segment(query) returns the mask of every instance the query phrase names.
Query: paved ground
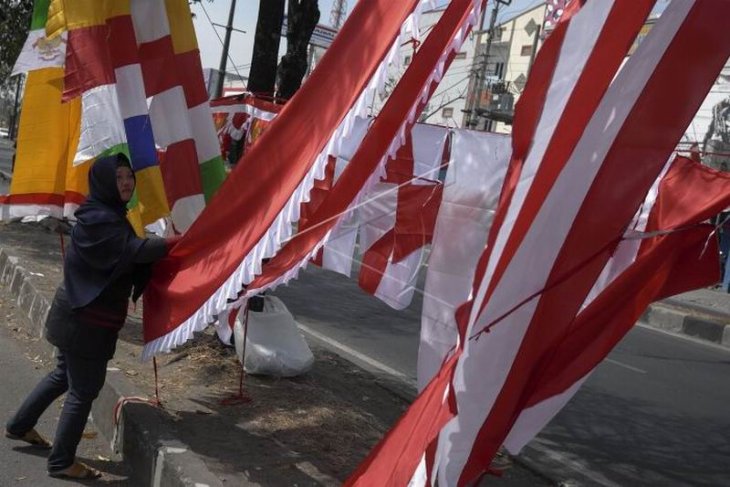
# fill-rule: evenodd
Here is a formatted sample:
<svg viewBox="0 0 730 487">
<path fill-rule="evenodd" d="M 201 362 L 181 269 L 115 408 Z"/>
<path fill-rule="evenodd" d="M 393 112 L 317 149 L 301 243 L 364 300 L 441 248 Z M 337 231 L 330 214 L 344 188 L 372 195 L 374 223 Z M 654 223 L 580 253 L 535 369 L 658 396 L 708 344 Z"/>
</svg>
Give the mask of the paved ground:
<svg viewBox="0 0 730 487">
<path fill-rule="evenodd" d="M 1 420 L 3 428 L 8 416 L 16 410 L 20 402 L 35 384 L 45 373 L 44 368 L 39 365 L 37 357 L 42 353 L 36 338 L 30 337 L 17 326 L 16 309 L 9 300 L 0 297 L 0 356 L 0 370 L 13 372 L 3 374 L 0 402 Z M 46 473 L 46 465 L 47 451 L 27 446 L 20 442 L 9 440 L 2 435 L 0 439 L 0 486 L 69 486 L 69 481 L 49 478 Z M 94 438 L 83 439 L 79 449 L 79 456 L 81 460 L 107 472 L 105 480 L 99 485 L 134 486 L 126 480 L 128 475 L 123 464 L 108 461 L 111 456 L 109 448 L 96 433 L 94 425 L 89 424 L 86 435 Z M 61 409 L 62 399 L 60 399 L 49 408 L 38 426 L 38 430 L 48 438 L 53 438 L 57 419 Z"/>
</svg>

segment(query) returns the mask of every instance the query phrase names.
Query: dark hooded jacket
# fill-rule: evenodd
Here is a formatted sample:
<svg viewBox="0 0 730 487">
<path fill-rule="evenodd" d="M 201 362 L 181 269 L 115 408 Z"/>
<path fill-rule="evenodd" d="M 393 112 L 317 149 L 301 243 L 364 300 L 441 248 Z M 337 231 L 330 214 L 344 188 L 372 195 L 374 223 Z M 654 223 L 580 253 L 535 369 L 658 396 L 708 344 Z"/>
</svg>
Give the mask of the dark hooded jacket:
<svg viewBox="0 0 730 487">
<path fill-rule="evenodd" d="M 164 256 L 168 250 L 164 238 L 145 239 L 137 237 L 126 217 L 127 209 L 119 194 L 116 181 L 116 169 L 121 166 L 129 166 L 129 162 L 123 154 L 97 159 L 89 173 L 89 196 L 75 213 L 77 223 L 71 232 L 71 242 L 64 263 L 64 283 L 57 292 L 46 324 L 48 340 L 61 349 L 90 358 L 112 358 L 118 332 L 125 322 L 130 294 L 136 299 L 141 294 L 150 274 L 150 264 Z"/>
</svg>

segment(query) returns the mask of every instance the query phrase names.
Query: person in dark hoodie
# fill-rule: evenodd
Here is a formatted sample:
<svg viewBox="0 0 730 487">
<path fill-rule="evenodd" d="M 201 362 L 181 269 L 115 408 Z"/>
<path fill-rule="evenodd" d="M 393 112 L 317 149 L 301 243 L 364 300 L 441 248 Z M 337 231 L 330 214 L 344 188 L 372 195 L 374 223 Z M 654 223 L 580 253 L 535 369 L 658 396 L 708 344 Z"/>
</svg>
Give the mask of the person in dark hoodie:
<svg viewBox="0 0 730 487">
<path fill-rule="evenodd" d="M 127 205 L 135 188 L 136 180 L 127 157 L 121 154 L 98 159 L 89 171 L 89 196 L 75 213 L 77 223 L 71 232 L 71 242 L 64 263 L 64 280 L 55 295 L 46 323 L 46 338 L 58 348 L 57 367 L 37 385 L 6 425 L 6 437 L 51 450 L 48 460 L 49 476 L 88 479 L 101 477 L 101 472 L 75 460 L 75 455 L 93 402 L 104 384 L 108 361 L 114 356 L 118 332 L 125 323 L 130 295 L 135 301 L 141 294 L 151 273 L 151 264 L 165 256 L 176 239 L 138 238 L 126 217 Z M 34 429 L 39 418 L 52 402 L 68 391 L 52 445 Z"/>
</svg>

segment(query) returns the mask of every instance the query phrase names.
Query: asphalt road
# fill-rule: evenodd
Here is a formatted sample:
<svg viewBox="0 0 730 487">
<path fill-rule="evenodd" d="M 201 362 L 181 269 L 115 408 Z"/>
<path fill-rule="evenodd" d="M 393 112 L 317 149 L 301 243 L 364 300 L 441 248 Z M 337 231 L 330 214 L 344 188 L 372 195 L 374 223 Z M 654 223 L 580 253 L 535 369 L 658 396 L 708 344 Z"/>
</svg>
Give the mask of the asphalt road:
<svg viewBox="0 0 730 487">
<path fill-rule="evenodd" d="M 18 327 L 10 301 L 0 296 L 0 361 L 0 370 L 14 375 L 13 380 L 4 380 L 0 399 L 1 425 L 4 433 L 4 425 L 9 415 L 13 414 L 23 399 L 46 372 L 39 364 L 34 367 L 32 359 L 39 357 L 43 352 L 35 343 L 24 338 L 12 329 Z M 0 486 L 28 486 L 39 487 L 72 485 L 68 480 L 54 479 L 47 476 L 46 469 L 47 451 L 34 448 L 17 441 L 6 439 L 3 433 L 0 437 Z M 106 473 L 98 485 L 131 486 L 126 479 L 128 475 L 123 464 L 106 460 L 111 457 L 111 452 L 100 436 L 82 440 L 76 457 Z M 56 423 L 61 410 L 61 398 L 43 414 L 37 429 L 46 437 L 52 440 Z M 87 432 L 94 433 L 93 425 L 87 425 Z"/>
<path fill-rule="evenodd" d="M 730 350 L 636 326 L 586 382 L 582 389 L 541 435 L 528 446 L 521 456 L 554 479 L 568 481 L 568 485 L 637 486 L 730 485 Z M 404 311 L 397 312 L 359 290 L 355 281 L 311 266 L 297 281 L 275 291 L 284 301 L 310 336 L 325 338 L 329 345 L 356 362 L 382 373 L 388 373 L 411 385 L 415 379 L 420 313 L 420 301 Z"/>
</svg>

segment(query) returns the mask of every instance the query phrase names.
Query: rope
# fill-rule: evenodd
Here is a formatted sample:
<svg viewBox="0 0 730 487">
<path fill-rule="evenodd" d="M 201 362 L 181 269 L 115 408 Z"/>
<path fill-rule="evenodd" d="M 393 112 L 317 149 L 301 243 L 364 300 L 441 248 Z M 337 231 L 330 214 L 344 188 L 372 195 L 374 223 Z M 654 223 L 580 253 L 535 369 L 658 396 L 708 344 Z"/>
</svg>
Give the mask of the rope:
<svg viewBox="0 0 730 487">
<path fill-rule="evenodd" d="M 113 418 L 114 428 L 111 444 L 117 454 L 118 452 L 117 443 L 119 432 L 121 413 L 124 406 L 129 403 L 148 404 L 154 407 L 163 408 L 163 406 L 159 396 L 158 377 L 158 371 L 156 357 L 153 357 L 154 382 L 155 386 L 155 397 L 152 399 L 140 396 L 120 396 L 113 409 Z"/>
<path fill-rule="evenodd" d="M 58 236 L 59 234 L 60 241 L 60 245 L 62 257 L 62 260 L 66 261 L 65 260 L 65 245 L 63 235 L 63 233 L 59 231 Z"/>
<path fill-rule="evenodd" d="M 247 337 L 249 312 L 249 302 L 247 299 L 244 310 L 244 321 L 243 319 L 244 332 L 241 365 L 239 379 L 239 388 L 237 393 L 230 396 L 219 401 L 219 404 L 223 406 L 231 406 L 251 402 L 252 398 L 244 392 L 244 387 L 245 367 L 244 369 Z"/>
</svg>

